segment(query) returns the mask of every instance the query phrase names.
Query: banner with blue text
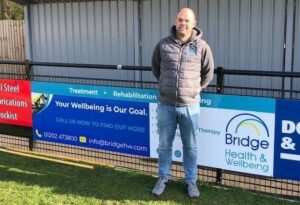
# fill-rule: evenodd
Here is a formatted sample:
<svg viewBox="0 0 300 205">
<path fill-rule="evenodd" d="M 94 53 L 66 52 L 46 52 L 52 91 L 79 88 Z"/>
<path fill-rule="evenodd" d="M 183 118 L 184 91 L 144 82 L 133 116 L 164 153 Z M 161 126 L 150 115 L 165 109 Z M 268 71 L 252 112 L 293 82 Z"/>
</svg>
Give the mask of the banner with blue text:
<svg viewBox="0 0 300 205">
<path fill-rule="evenodd" d="M 225 95 L 202 93 L 200 105 L 200 118 L 199 137 L 197 138 L 198 156 L 198 165 L 200 165 L 228 170 L 260 175 L 269 176 L 273 176 L 274 144 L 275 103 L 275 99 L 269 98 L 265 98 Z M 173 160 L 181 162 L 183 158 L 183 153 L 180 132 L 177 128 L 173 145 Z M 158 157 L 157 151 L 158 147 L 158 135 L 156 131 L 156 136 L 150 137 L 150 156 L 154 158 Z"/>
<path fill-rule="evenodd" d="M 94 86 L 82 85 L 32 82 L 33 131 L 34 139 L 67 144 L 101 149 L 105 150 L 145 156 L 149 156 L 149 102 L 157 102 L 157 94 L 155 90 L 136 89 Z"/>
<path fill-rule="evenodd" d="M 32 86 L 33 134 L 35 140 L 40 140 L 99 149 L 154 158 L 158 158 L 158 144 L 159 140 L 156 116 L 156 110 L 158 103 L 158 91 L 153 89 L 141 89 L 57 83 L 32 82 Z M 300 142 L 299 138 L 300 132 L 300 101 L 286 100 L 277 100 L 273 98 L 251 97 L 202 93 L 200 105 L 200 120 L 199 135 L 197 143 L 198 151 L 198 165 L 259 175 L 299 180 L 300 160 L 300 150 L 297 146 Z M 182 145 L 179 130 L 177 129 L 173 145 L 172 160 L 181 162 L 183 157 Z"/>
</svg>

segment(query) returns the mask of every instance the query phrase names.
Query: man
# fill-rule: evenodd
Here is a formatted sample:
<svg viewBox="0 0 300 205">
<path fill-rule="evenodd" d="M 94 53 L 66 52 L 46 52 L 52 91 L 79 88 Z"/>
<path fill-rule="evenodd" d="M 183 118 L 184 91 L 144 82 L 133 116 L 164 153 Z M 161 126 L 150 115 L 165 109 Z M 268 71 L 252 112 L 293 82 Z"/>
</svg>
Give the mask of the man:
<svg viewBox="0 0 300 205">
<path fill-rule="evenodd" d="M 164 192 L 167 182 L 171 177 L 170 172 L 172 161 L 172 147 L 176 129 L 178 123 L 183 147 L 183 164 L 188 195 L 192 198 L 200 195 L 199 191 L 196 184 L 197 178 L 197 145 L 196 141 L 200 111 L 200 91 L 207 86 L 213 77 L 214 67 L 214 63 L 211 51 L 206 42 L 201 39 L 202 33 L 200 29 L 196 27 L 196 21 L 194 12 L 188 8 L 183 8 L 177 15 L 175 24 L 171 29 L 170 36 L 161 40 L 156 46 L 153 53 L 152 62 L 152 71 L 154 76 L 158 79 L 160 96 L 157 111 L 157 116 L 159 136 L 158 163 L 159 167 L 159 178 L 152 191 L 154 195 L 159 196 Z"/>
</svg>

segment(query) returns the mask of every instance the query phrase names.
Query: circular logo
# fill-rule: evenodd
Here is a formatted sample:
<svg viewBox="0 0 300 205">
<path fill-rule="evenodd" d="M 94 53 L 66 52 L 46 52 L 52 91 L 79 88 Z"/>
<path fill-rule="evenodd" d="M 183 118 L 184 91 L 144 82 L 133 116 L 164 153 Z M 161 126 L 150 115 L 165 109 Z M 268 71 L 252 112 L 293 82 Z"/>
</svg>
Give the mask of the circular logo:
<svg viewBox="0 0 300 205">
<path fill-rule="evenodd" d="M 180 158 L 182 155 L 181 151 L 177 150 L 174 152 L 174 153 L 177 158 Z"/>
</svg>

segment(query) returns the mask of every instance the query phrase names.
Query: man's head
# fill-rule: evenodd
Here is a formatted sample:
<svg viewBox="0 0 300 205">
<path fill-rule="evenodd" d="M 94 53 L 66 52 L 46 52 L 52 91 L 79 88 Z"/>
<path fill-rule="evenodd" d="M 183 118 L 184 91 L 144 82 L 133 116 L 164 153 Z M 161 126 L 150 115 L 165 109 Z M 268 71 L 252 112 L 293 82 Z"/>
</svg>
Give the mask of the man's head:
<svg viewBox="0 0 300 205">
<path fill-rule="evenodd" d="M 175 22 L 176 27 L 177 35 L 179 38 L 188 38 L 192 35 L 192 31 L 193 29 L 196 25 L 196 21 L 194 12 L 191 9 L 187 8 L 182 8 L 177 15 L 176 20 L 176 24 Z"/>
</svg>

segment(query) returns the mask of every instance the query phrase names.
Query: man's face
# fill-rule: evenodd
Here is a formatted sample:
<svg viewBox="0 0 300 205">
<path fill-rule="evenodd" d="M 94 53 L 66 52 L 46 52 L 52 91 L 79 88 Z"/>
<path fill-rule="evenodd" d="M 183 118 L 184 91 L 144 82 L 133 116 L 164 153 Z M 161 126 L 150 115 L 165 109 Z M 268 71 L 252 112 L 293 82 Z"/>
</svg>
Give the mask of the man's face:
<svg viewBox="0 0 300 205">
<path fill-rule="evenodd" d="M 179 35 L 183 37 L 186 36 L 191 36 L 193 28 L 194 28 L 196 23 L 195 18 L 192 12 L 188 10 L 184 10 L 179 13 L 178 14 L 176 20 L 176 27 L 177 35 Z"/>
</svg>

